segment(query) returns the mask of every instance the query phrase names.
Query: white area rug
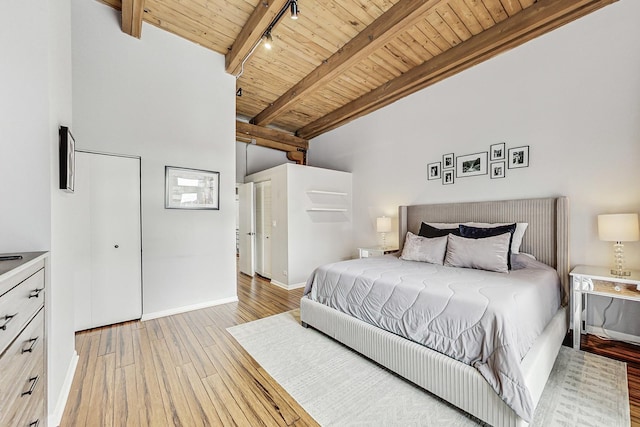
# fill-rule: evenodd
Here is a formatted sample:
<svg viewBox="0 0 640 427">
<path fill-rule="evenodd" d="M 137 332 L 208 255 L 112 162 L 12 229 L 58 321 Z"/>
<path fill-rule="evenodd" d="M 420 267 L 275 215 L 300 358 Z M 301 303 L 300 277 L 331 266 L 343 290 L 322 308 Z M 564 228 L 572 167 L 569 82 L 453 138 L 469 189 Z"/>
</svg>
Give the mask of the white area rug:
<svg viewBox="0 0 640 427">
<path fill-rule="evenodd" d="M 324 335 L 310 328 L 305 330 L 299 323 L 298 310 L 232 327 L 228 330 L 265 370 L 322 426 L 481 426 L 479 421 L 409 382 L 404 380 Z M 536 412 L 532 426 L 540 427 L 595 426 L 617 427 L 630 425 L 626 364 L 595 355 L 562 347 Z"/>
</svg>

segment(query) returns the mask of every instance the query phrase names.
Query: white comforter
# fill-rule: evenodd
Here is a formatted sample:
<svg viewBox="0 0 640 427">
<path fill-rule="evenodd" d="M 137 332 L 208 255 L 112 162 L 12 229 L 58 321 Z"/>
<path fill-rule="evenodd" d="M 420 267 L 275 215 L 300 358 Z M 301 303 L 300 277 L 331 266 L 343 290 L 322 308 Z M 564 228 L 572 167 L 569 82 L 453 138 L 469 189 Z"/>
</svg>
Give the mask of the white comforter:
<svg viewBox="0 0 640 427">
<path fill-rule="evenodd" d="M 329 264 L 318 268 L 308 280 L 305 295 L 316 301 L 421 344 L 476 368 L 507 404 L 525 421 L 531 421 L 534 408 L 520 368 L 520 362 L 560 306 L 560 282 L 555 270 L 524 255 L 518 255 L 513 258 L 514 269 L 508 274 L 442 266 L 426 263 L 401 260 L 393 256 L 360 259 Z"/>
</svg>

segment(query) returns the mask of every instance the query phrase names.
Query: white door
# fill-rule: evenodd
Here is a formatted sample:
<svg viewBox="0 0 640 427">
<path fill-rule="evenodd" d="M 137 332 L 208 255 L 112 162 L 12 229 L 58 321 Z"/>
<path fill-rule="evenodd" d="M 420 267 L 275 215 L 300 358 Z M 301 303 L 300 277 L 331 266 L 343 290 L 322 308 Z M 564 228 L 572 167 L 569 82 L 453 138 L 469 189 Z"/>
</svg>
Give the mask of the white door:
<svg viewBox="0 0 640 427">
<path fill-rule="evenodd" d="M 240 272 L 253 277 L 255 273 L 255 206 L 254 183 L 248 183 L 246 184 L 241 184 L 238 189 L 239 201 L 239 268 Z"/>
<path fill-rule="evenodd" d="M 271 278 L 271 224 L 272 217 L 271 212 L 271 181 L 266 181 L 255 184 L 255 197 L 256 201 L 255 205 L 256 217 L 256 272 L 262 276 L 267 278 Z"/>
<path fill-rule="evenodd" d="M 83 233 L 89 253 L 85 258 L 83 281 L 76 283 L 75 303 L 76 309 L 76 331 L 140 318 L 142 313 L 141 246 L 140 187 L 140 159 L 134 158 L 80 152 L 76 152 L 76 190 L 73 197 L 78 198 L 87 209 L 83 215 L 87 217 L 76 232 Z"/>
</svg>

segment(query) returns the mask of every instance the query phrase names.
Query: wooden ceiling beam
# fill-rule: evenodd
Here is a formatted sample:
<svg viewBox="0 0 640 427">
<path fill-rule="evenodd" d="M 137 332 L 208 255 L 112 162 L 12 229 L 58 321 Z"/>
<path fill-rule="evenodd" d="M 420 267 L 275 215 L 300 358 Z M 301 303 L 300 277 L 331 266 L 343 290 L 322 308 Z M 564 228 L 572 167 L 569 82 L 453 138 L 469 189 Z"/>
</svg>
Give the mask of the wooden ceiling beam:
<svg viewBox="0 0 640 427">
<path fill-rule="evenodd" d="M 299 149 L 308 150 L 308 141 L 286 132 L 264 127 L 262 127 L 239 121 L 236 121 L 236 138 L 240 141 L 250 143 L 255 139 L 255 144 L 282 151 L 291 152 Z"/>
<path fill-rule="evenodd" d="M 365 115 L 435 83 L 469 68 L 508 50 L 612 3 L 618 0 L 539 0 L 537 3 L 489 29 L 448 50 L 415 68 L 311 123 L 299 129 L 296 134 L 303 138 L 310 139 Z"/>
<path fill-rule="evenodd" d="M 228 73 L 236 75 L 240 72 L 242 62 L 256 45 L 271 22 L 288 0 L 260 0 L 258 4 L 252 13 L 235 40 L 231 48 L 225 56 L 225 68 Z"/>
<path fill-rule="evenodd" d="M 312 91 L 327 83 L 383 46 L 395 37 L 398 33 L 422 19 L 427 11 L 441 3 L 444 0 L 401 0 L 392 7 L 305 77 L 252 119 L 252 123 L 262 126 L 269 124 L 279 115 L 287 111 L 295 103 Z"/>
<path fill-rule="evenodd" d="M 123 32 L 139 39 L 141 37 L 142 25 L 144 13 L 144 4 L 145 0 L 122 0 L 121 15 L 121 26 Z"/>
</svg>

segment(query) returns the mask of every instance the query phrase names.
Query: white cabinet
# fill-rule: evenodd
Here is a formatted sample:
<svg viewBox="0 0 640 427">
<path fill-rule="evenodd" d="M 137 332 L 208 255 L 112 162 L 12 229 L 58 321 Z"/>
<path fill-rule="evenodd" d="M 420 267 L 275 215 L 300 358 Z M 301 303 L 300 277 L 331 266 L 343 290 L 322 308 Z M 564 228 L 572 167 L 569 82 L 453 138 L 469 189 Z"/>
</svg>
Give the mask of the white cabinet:
<svg viewBox="0 0 640 427">
<path fill-rule="evenodd" d="M 46 425 L 46 378 L 44 345 L 46 341 L 44 324 L 45 316 L 44 301 L 45 297 L 46 275 L 45 271 L 48 254 L 42 252 L 22 253 L 22 259 L 10 261 L 0 261 L 0 426 L 17 426 Z"/>
</svg>

